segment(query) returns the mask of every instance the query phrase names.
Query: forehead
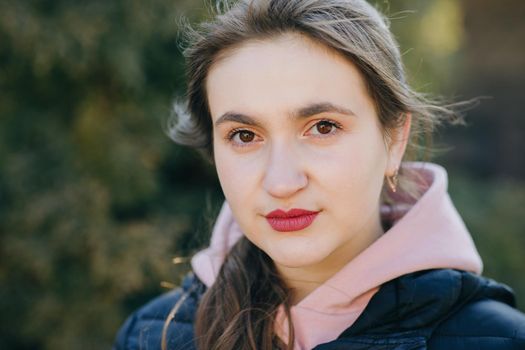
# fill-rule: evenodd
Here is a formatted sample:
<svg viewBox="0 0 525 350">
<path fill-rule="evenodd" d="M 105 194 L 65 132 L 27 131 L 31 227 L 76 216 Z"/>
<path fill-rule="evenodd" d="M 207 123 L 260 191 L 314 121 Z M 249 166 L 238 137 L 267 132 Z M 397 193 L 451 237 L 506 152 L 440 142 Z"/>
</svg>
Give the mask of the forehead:
<svg viewBox="0 0 525 350">
<path fill-rule="evenodd" d="M 373 104 L 367 92 L 364 81 L 358 69 L 350 60 L 338 53 L 299 34 L 287 34 L 275 38 L 249 41 L 223 54 L 210 70 L 206 82 L 206 87 L 211 114 L 214 120 L 223 113 L 233 110 L 255 115 L 269 115 L 286 114 L 291 110 L 309 104 L 320 102 L 329 102 L 336 105 L 346 106 L 357 114 L 368 112 Z"/>
</svg>

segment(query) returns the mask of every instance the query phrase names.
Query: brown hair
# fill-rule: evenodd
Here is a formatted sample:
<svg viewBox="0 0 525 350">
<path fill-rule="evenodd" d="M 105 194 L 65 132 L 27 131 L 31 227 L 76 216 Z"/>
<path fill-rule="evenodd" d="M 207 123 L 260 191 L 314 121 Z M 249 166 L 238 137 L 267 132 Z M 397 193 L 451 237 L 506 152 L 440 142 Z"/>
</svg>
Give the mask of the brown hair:
<svg viewBox="0 0 525 350">
<path fill-rule="evenodd" d="M 398 46 L 388 27 L 388 21 L 373 7 L 364 0 L 243 0 L 234 2 L 220 1 L 212 20 L 201 24 L 198 29 L 186 28 L 188 46 L 184 52 L 186 58 L 188 86 L 186 103 L 174 103 L 174 113 L 167 132 L 176 143 L 196 148 L 213 163 L 212 126 L 205 84 L 208 73 L 213 64 L 225 54 L 250 40 L 266 40 L 290 32 L 299 33 L 334 50 L 350 60 L 361 72 L 376 106 L 378 116 L 386 139 L 392 129 L 402 126 L 408 113 L 412 113 L 412 126 L 404 160 L 413 160 L 428 156 L 434 129 L 444 121 L 462 122 L 449 108 L 432 102 L 423 95 L 412 90 L 407 84 Z M 285 346 L 274 333 L 274 321 L 279 305 L 283 304 L 291 322 L 288 299 L 289 291 L 278 275 L 271 259 L 262 251 L 243 237 L 229 253 L 214 284 L 206 291 L 198 307 L 195 324 L 196 340 L 199 349 L 254 349 L 293 348 L 293 331 Z M 399 188 L 417 197 L 413 178 L 404 169 L 400 169 Z M 388 189 L 384 185 L 382 197 L 383 202 L 389 202 Z"/>
</svg>

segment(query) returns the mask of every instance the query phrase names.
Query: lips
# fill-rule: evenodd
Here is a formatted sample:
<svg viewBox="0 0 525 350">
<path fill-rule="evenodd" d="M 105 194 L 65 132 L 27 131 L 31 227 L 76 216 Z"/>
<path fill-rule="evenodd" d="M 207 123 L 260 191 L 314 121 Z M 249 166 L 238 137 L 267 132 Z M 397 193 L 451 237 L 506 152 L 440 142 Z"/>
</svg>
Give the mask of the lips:
<svg viewBox="0 0 525 350">
<path fill-rule="evenodd" d="M 310 226 L 315 219 L 319 211 L 312 211 L 301 209 L 295 209 L 295 208 L 288 211 L 279 210 L 275 210 L 266 215 L 266 219 L 273 229 L 280 232 L 285 232 L 298 231 Z"/>
</svg>

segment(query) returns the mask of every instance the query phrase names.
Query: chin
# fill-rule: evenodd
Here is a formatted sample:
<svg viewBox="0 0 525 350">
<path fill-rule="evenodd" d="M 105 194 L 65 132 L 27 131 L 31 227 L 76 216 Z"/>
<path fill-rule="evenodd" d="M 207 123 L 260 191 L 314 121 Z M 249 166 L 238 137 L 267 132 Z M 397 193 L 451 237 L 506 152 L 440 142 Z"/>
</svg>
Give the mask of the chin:
<svg viewBox="0 0 525 350">
<path fill-rule="evenodd" d="M 314 254 L 307 250 L 301 250 L 303 251 L 291 252 L 268 252 L 271 254 L 268 254 L 274 262 L 278 265 L 289 268 L 302 268 L 318 264 L 326 258 L 328 254 L 319 254 L 322 253 L 318 251 Z"/>
</svg>

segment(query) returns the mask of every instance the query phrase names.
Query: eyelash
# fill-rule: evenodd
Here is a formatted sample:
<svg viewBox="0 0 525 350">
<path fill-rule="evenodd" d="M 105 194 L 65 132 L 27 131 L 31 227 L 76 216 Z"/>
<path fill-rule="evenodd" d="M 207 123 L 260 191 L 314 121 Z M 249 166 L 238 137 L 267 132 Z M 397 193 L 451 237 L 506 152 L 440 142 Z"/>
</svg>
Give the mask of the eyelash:
<svg viewBox="0 0 525 350">
<path fill-rule="evenodd" d="M 315 137 L 320 138 L 324 138 L 332 136 L 342 129 L 342 125 L 334 121 L 325 119 L 321 119 L 314 124 L 307 130 L 311 130 L 319 124 L 323 123 L 327 123 L 332 126 L 335 127 L 335 131 L 328 134 L 313 135 Z M 233 142 L 233 138 L 238 134 L 244 131 L 247 132 L 254 133 L 251 131 L 246 129 L 240 128 L 235 128 L 230 131 L 225 138 L 229 142 L 233 144 L 237 147 L 244 147 L 248 146 L 254 142 L 243 143 L 239 143 Z"/>
</svg>

